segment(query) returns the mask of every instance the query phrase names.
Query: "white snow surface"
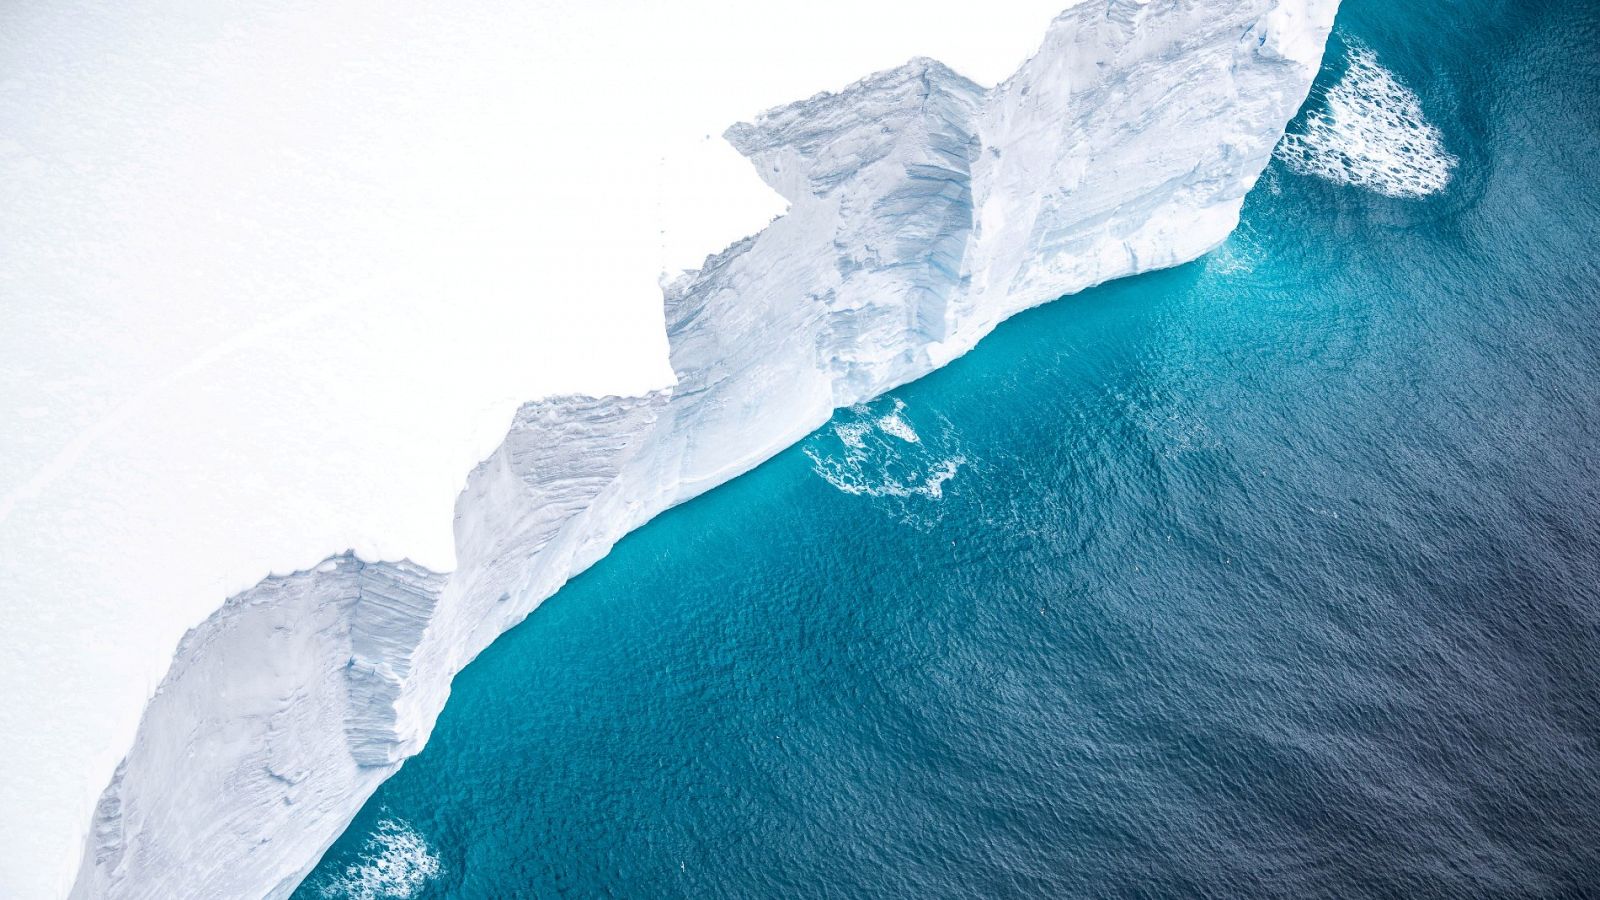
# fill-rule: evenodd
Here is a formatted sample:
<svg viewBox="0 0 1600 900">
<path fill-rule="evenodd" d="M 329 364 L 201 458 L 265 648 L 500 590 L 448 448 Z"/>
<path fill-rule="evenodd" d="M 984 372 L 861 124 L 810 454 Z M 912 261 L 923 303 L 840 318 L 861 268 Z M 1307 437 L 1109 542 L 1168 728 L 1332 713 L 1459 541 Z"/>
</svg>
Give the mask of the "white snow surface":
<svg viewBox="0 0 1600 900">
<path fill-rule="evenodd" d="M 1055 10 L 1021 2 L 977 14 L 957 3 L 814 4 L 783 18 L 738 3 L 471 4 L 468 12 L 279 0 L 245 7 L 148 1 L 0 11 L 0 178 L 9 206 L 0 228 L 0 386 L 0 570 L 9 615 L 0 712 L 0 894 L 14 897 L 287 896 L 380 782 L 423 746 L 460 667 L 639 523 L 756 465 L 828 420 L 965 352 L 1007 315 L 1111 278 L 1191 260 L 1220 242 L 1315 75 L 1337 0 L 1084 0 L 1053 21 L 1037 54 L 992 90 L 924 57 L 716 134 L 725 121 L 922 52 L 936 52 L 987 84 L 1027 54 Z M 731 159 L 730 143 L 788 203 L 784 215 L 673 280 L 657 276 L 762 225 L 783 208 Z M 661 282 L 670 370 L 661 356 Z"/>
<path fill-rule="evenodd" d="M 991 80 L 1003 77 L 1034 47 L 1061 0 L 1008 0 L 986 9 L 979 29 L 965 0 L 818 0 L 800 16 L 740 0 L 386 3 L 297 0 L 54 0 L 0 3 L 0 555 L 0 606 L 5 614 L 0 693 L 0 898 L 60 897 L 72 883 L 92 812 L 185 631 L 268 573 L 301 570 L 346 547 L 369 559 L 413 559 L 439 572 L 454 568 L 453 508 L 467 472 L 498 445 L 521 402 L 555 393 L 640 393 L 670 384 L 659 281 L 767 224 L 785 205 L 719 135 L 730 121 L 931 51 Z"/>
</svg>

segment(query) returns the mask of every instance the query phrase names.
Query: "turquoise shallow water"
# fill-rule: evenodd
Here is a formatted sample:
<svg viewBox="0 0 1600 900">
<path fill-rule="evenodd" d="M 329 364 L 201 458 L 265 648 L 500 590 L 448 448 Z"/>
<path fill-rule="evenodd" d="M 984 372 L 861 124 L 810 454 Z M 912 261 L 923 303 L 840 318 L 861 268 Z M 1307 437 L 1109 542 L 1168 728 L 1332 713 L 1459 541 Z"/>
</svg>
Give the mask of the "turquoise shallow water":
<svg viewBox="0 0 1600 900">
<path fill-rule="evenodd" d="M 1347 2 L 1311 112 L 1341 78 L 1349 46 L 1364 47 L 1414 91 L 1458 164 L 1445 191 L 1401 200 L 1272 165 L 1228 245 L 1199 263 L 1106 286 L 1017 317 L 952 366 L 834 423 L 748 476 L 657 519 L 498 642 L 461 675 L 429 746 L 377 793 L 296 896 L 591 897 L 1593 896 L 1600 893 L 1600 202 L 1600 9 L 1577 2 L 1355 3 Z"/>
</svg>

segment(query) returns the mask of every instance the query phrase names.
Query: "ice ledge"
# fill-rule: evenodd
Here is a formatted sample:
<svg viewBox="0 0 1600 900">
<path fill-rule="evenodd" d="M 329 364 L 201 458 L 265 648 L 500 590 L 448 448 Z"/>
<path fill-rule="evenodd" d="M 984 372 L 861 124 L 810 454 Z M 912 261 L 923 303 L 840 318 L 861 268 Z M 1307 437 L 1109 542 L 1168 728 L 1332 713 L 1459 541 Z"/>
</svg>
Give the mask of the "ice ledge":
<svg viewBox="0 0 1600 900">
<path fill-rule="evenodd" d="M 627 533 L 656 514 L 752 468 L 823 423 L 833 412 L 921 376 L 968 349 L 1009 314 L 1109 279 L 1191 260 L 1222 240 L 1314 76 L 1338 0 L 1096 0 L 1072 7 L 1053 23 L 1038 54 L 988 92 L 936 62 L 921 59 L 731 128 L 727 137 L 793 205 L 786 215 L 667 287 L 665 302 L 675 388 L 638 398 L 557 397 L 523 406 L 502 446 L 472 472 L 455 510 L 459 569 L 443 576 L 408 563 L 368 563 L 346 553 L 305 572 L 271 578 L 233 598 L 184 639 L 131 748 L 96 807 L 74 897 L 287 896 L 378 785 L 426 742 L 457 670 Z"/>
</svg>

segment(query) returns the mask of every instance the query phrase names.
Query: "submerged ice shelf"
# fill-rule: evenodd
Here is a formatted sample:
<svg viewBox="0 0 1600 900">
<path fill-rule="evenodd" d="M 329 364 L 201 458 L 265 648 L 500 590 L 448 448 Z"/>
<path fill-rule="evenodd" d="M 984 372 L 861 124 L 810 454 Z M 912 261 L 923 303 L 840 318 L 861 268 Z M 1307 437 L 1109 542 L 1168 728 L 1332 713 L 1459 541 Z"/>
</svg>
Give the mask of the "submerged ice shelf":
<svg viewBox="0 0 1600 900">
<path fill-rule="evenodd" d="M 127 755 L 98 803 L 74 891 L 79 897 L 286 896 L 380 783 L 425 743 L 458 671 L 571 577 L 604 556 L 619 538 L 660 512 L 745 472 L 822 425 L 837 408 L 861 404 L 949 362 L 1013 313 L 1110 279 L 1190 261 L 1220 243 L 1237 222 L 1240 206 L 1317 72 L 1338 0 L 1095 0 L 1073 6 L 1053 22 L 1038 53 L 991 90 L 922 58 L 732 127 L 725 136 L 790 204 L 787 214 L 665 286 L 665 314 L 675 386 L 639 397 L 554 397 L 522 406 L 500 448 L 472 472 L 454 510 L 457 569 L 442 575 L 409 563 L 366 562 L 349 553 L 239 593 L 184 639 Z"/>
</svg>

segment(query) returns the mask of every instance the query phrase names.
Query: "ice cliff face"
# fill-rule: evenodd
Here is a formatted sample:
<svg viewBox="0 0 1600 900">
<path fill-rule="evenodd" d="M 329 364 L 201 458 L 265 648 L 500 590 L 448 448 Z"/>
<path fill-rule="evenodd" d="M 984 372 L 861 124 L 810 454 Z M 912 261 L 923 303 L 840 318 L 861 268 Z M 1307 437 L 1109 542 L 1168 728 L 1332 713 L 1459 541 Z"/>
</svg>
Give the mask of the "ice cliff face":
<svg viewBox="0 0 1600 900">
<path fill-rule="evenodd" d="M 736 125 L 725 135 L 791 204 L 789 213 L 665 287 L 666 319 L 676 386 L 641 398 L 556 397 L 522 407 L 502 447 L 472 473 L 456 507 L 457 571 L 441 576 L 406 563 L 365 563 L 347 554 L 237 595 L 187 636 L 142 722 L 138 738 L 99 802 L 73 894 L 80 897 L 286 896 L 379 784 L 425 742 L 458 670 L 574 575 L 605 555 L 618 539 L 656 514 L 747 471 L 824 423 L 836 408 L 864 401 L 922 375 L 965 352 L 1009 314 L 1106 280 L 1191 260 L 1222 241 L 1316 73 L 1338 0 L 1090 0 L 1055 20 L 1039 53 L 1003 84 L 987 90 L 933 61 L 922 59 Z"/>
<path fill-rule="evenodd" d="M 371 792 L 395 766 L 385 765 L 393 746 L 392 686 L 407 674 L 406 650 L 417 643 L 446 579 L 408 563 L 365 563 L 347 554 L 328 559 L 313 570 L 269 579 L 231 599 L 180 643 L 171 672 L 145 711 L 137 740 L 98 803 L 76 894 L 82 896 L 242 896 L 289 893 L 300 879 L 286 870 L 238 871 L 259 858 L 315 857 L 351 816 L 350 794 Z"/>
</svg>

